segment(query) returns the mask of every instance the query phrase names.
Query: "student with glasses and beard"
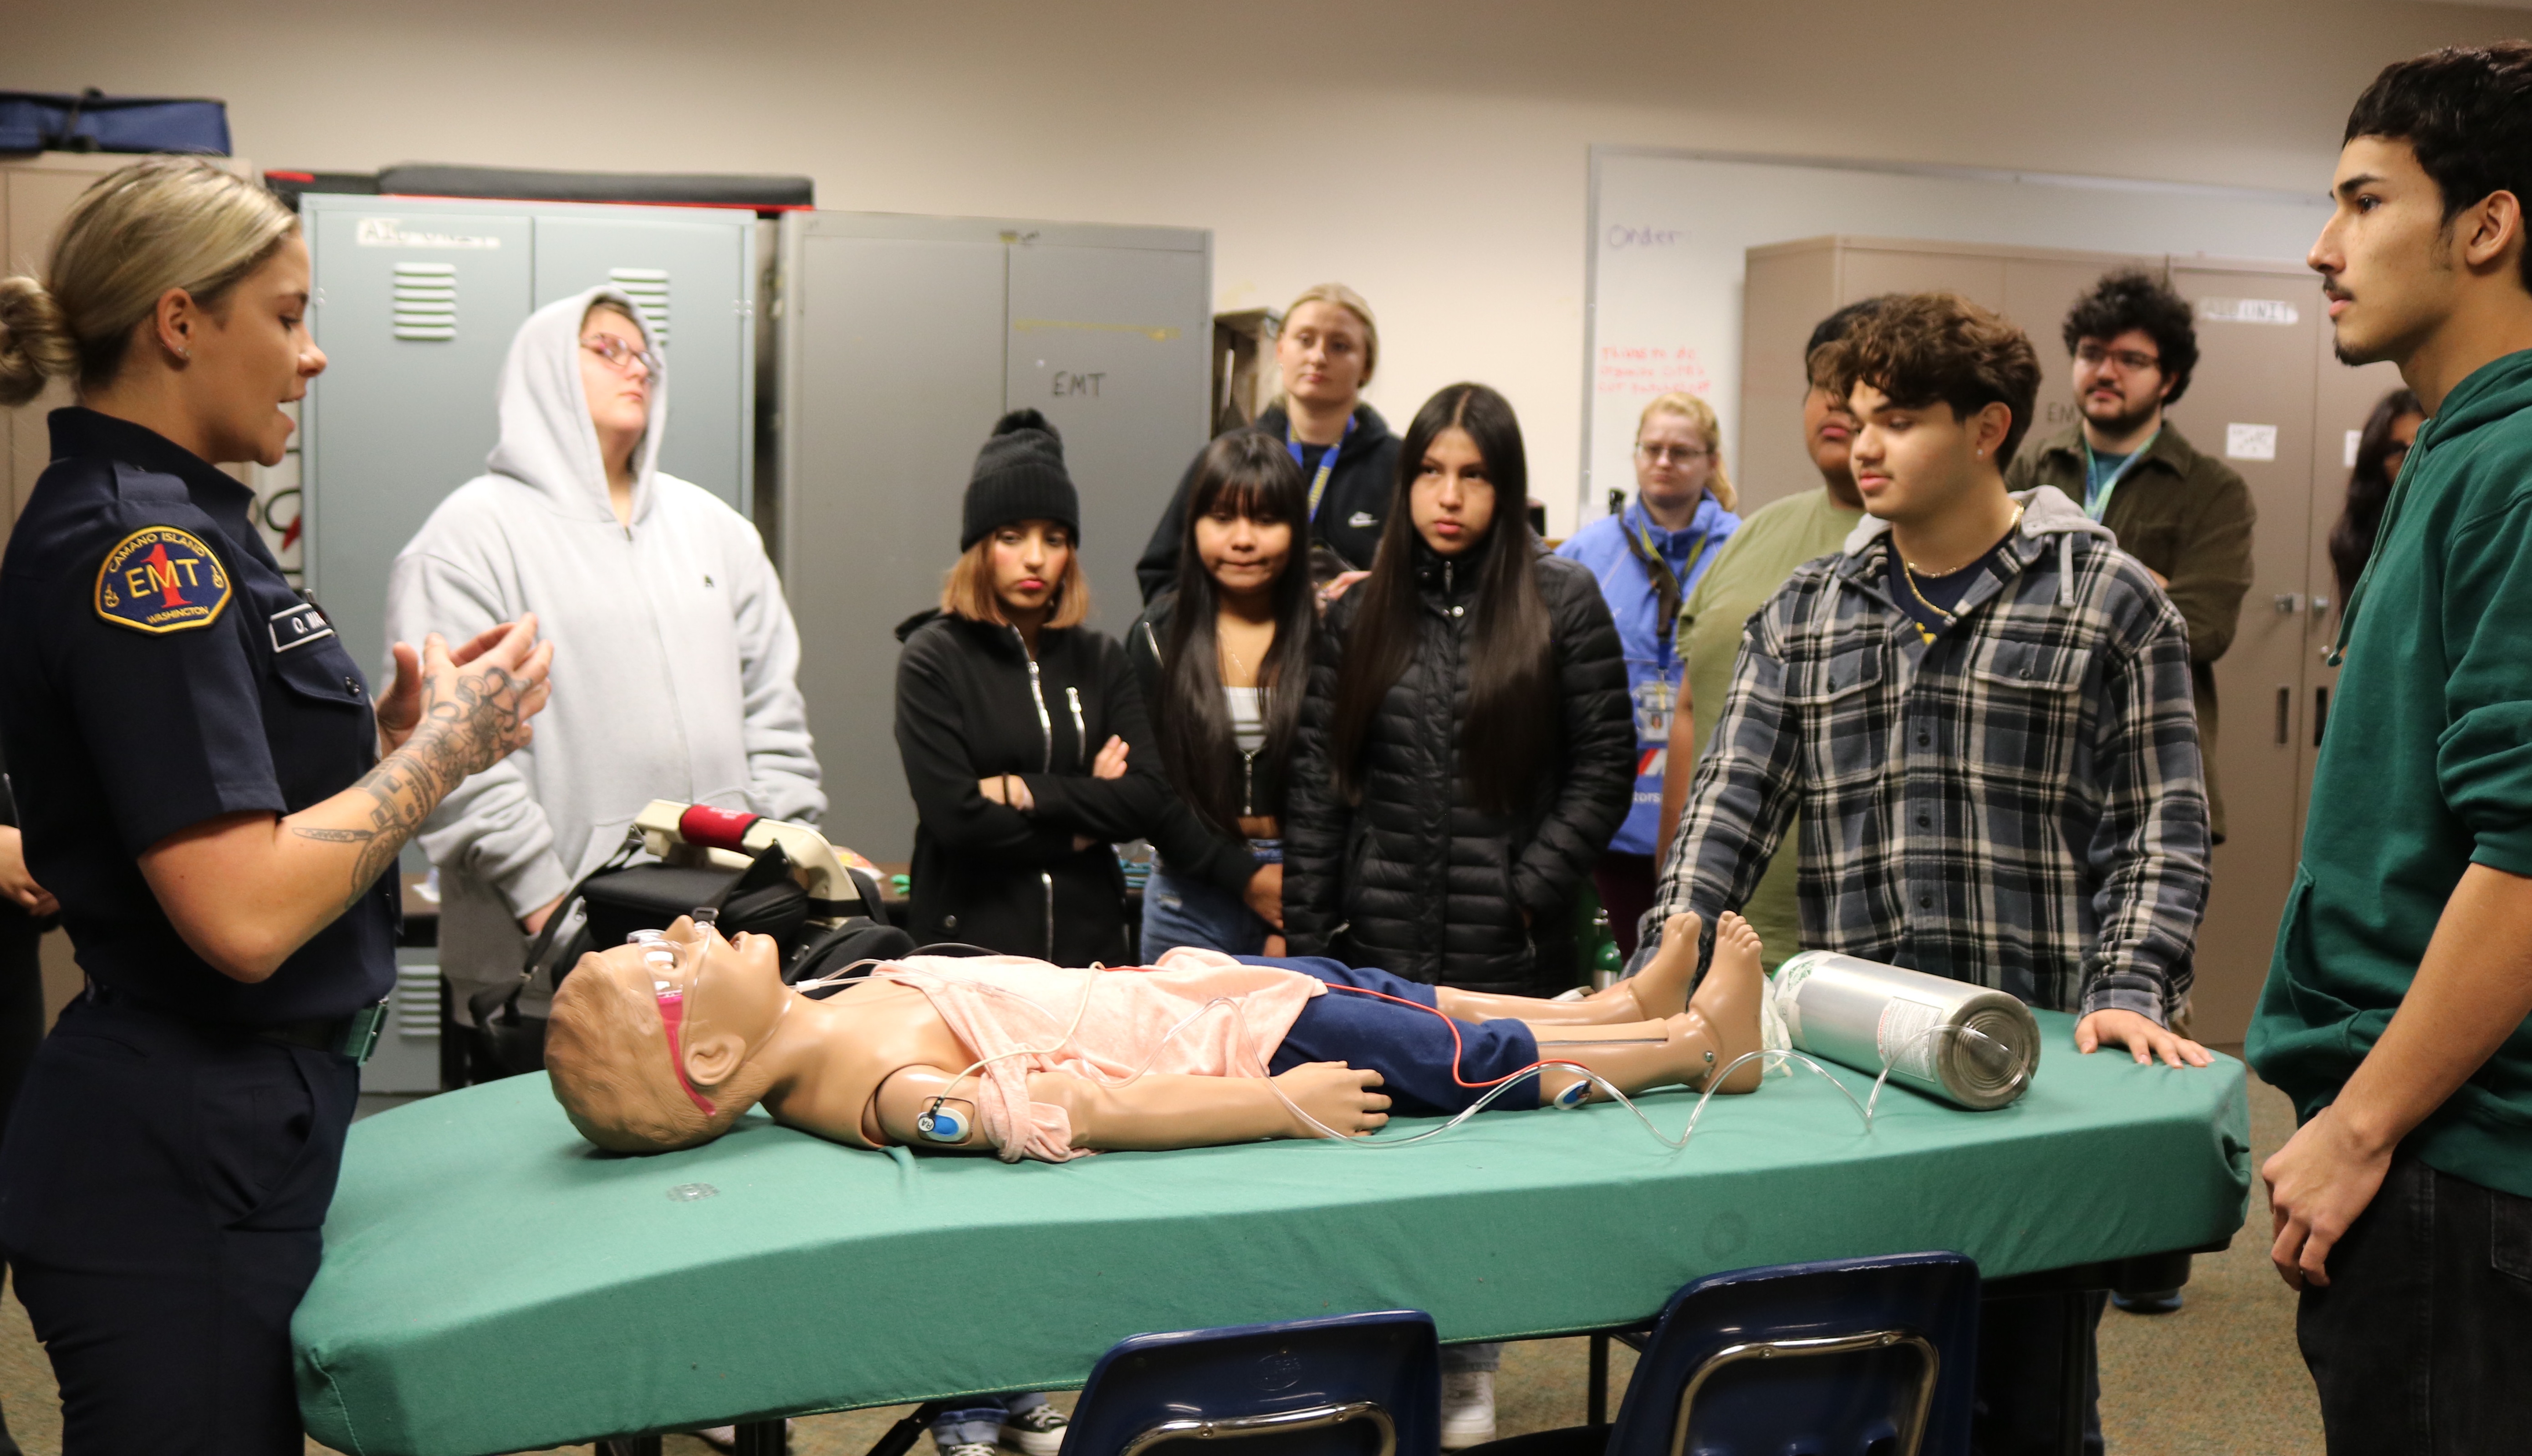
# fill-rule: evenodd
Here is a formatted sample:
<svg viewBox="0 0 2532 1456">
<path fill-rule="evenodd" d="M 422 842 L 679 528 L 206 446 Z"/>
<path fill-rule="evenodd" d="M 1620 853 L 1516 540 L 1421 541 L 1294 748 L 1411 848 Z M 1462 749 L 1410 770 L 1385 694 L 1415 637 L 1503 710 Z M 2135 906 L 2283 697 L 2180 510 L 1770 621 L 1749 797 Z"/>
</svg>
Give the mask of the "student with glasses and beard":
<svg viewBox="0 0 2532 1456">
<path fill-rule="evenodd" d="M 2164 415 L 2186 392 L 2199 357 L 2190 305 L 2165 283 L 2133 269 L 2108 272 L 2073 306 L 2062 324 L 2079 417 L 2075 423 L 2025 448 L 2006 476 L 2011 491 L 2053 485 L 2113 533 L 2120 547 L 2143 563 L 2179 610 L 2188 630 L 2194 704 L 2198 713 L 2214 843 L 2225 838 L 2223 802 L 2215 769 L 2217 706 L 2214 668 L 2233 642 L 2242 600 L 2250 584 L 2255 508 L 2243 477 L 2217 458 L 2199 451 Z"/>
</svg>

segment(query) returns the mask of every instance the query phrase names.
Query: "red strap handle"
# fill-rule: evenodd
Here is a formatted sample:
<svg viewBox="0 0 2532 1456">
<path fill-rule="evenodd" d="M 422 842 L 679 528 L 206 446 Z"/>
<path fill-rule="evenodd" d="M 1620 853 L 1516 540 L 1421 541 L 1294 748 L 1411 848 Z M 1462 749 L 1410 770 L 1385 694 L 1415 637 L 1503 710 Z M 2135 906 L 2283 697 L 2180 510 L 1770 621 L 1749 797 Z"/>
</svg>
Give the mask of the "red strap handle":
<svg viewBox="0 0 2532 1456">
<path fill-rule="evenodd" d="M 742 842 L 745 834 L 762 816 L 751 812 L 720 810 L 702 804 L 695 804 L 686 809 L 678 818 L 678 833 L 687 843 L 704 847 L 744 853 Z"/>
</svg>

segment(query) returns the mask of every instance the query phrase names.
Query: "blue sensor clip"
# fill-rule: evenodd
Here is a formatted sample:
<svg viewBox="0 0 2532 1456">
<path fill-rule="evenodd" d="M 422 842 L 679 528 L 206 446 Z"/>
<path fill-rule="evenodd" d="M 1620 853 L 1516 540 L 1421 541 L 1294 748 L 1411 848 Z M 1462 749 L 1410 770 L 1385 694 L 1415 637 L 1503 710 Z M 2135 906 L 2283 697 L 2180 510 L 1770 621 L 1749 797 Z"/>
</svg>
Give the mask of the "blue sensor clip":
<svg viewBox="0 0 2532 1456">
<path fill-rule="evenodd" d="M 966 1141 L 970 1126 L 960 1113 L 944 1105 L 944 1099 L 936 1098 L 929 1109 L 917 1117 L 916 1130 L 928 1141 L 944 1144 L 958 1144 Z"/>
</svg>

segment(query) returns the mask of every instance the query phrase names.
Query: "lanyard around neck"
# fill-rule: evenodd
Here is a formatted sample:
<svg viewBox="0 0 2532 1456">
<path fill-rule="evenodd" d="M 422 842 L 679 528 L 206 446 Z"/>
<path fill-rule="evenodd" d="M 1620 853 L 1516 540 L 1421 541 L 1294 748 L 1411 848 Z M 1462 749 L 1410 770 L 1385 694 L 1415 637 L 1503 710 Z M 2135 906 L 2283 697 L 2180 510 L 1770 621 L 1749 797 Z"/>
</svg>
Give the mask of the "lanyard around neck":
<svg viewBox="0 0 2532 1456">
<path fill-rule="evenodd" d="M 1713 536 L 1710 531 L 1700 535 L 1681 568 L 1674 570 L 1654 541 L 1639 503 L 1630 508 L 1639 513 L 1636 520 L 1621 519 L 1623 538 L 1652 579 L 1656 597 L 1656 634 L 1666 664 L 1673 641 L 1678 607 L 1685 592 L 1685 583 L 1693 577 Z"/>
<path fill-rule="evenodd" d="M 1347 420 L 1344 432 L 1337 443 L 1327 446 L 1309 488 L 1306 507 L 1306 519 L 1314 522 L 1327 484 L 1346 439 L 1350 438 L 1355 423 L 1351 415 Z M 1296 467 L 1303 467 L 1305 446 L 1294 432 L 1288 416 L 1287 446 Z"/>
<path fill-rule="evenodd" d="M 2157 430 L 2125 458 L 2100 486 L 2097 494 L 2088 491 L 2085 508 L 2088 518 L 2097 523 L 2101 521 L 2116 488 L 2149 452 L 2159 436 L 2160 429 L 2158 425 Z M 2088 488 L 2095 457 L 2088 438 L 2083 440 Z"/>
</svg>

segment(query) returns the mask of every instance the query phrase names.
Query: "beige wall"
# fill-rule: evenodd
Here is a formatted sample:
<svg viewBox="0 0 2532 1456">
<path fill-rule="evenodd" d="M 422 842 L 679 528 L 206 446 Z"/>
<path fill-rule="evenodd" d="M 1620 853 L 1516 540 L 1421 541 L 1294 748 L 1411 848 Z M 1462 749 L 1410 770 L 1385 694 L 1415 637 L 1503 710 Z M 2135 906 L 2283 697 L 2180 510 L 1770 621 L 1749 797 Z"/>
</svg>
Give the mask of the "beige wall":
<svg viewBox="0 0 2532 1456">
<path fill-rule="evenodd" d="M 431 6 L 268 0 L 181 5 L 168 0 L 10 1 L 0 87 L 219 95 L 229 101 L 238 148 L 266 166 L 363 170 L 397 161 L 811 174 L 826 207 L 1202 226 L 1216 230 L 1218 306 L 1280 305 L 1305 284 L 1335 276 L 1364 291 L 1382 314 L 1385 362 L 1371 398 L 1399 426 L 1432 388 L 1467 376 L 1504 387 L 1526 422 L 1536 493 L 1571 519 L 1582 391 L 1585 147 L 1610 142 L 1880 158 L 2319 189 L 2349 102 L 2381 63 L 2437 44 L 2532 30 L 2520 12 L 2365 0 L 2137 0 L 2118 6 L 1815 0 L 1809 5 L 1321 1 L 1231 7 L 1202 0 L 890 0 L 886 3 L 446 0 Z"/>
</svg>

